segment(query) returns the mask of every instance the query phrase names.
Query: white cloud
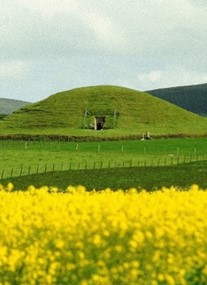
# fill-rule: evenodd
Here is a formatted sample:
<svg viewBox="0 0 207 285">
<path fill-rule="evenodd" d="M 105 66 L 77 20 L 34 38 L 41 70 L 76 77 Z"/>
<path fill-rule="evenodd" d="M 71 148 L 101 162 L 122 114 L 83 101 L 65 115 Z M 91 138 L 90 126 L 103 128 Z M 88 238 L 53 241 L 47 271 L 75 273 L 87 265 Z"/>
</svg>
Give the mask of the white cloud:
<svg viewBox="0 0 207 285">
<path fill-rule="evenodd" d="M 139 74 L 138 76 L 138 80 L 145 83 L 146 84 L 158 82 L 160 81 L 162 76 L 162 72 L 158 70 L 153 70 L 155 71 L 151 71 L 147 73 Z"/>
<path fill-rule="evenodd" d="M 98 43 L 98 47 L 101 48 L 102 52 L 114 50 L 114 51 L 121 49 L 125 48 L 126 42 L 126 40 L 123 35 L 121 27 L 117 27 L 119 26 L 114 22 L 109 17 L 101 15 L 100 13 L 94 12 L 88 12 L 90 13 L 83 14 L 81 18 L 85 21 L 86 24 L 93 33 L 95 37 L 94 38 L 94 43 Z"/>
<path fill-rule="evenodd" d="M 202 7 L 200 8 L 207 7 L 207 3 L 206 0 L 190 0 L 191 3 L 195 6 Z"/>
<path fill-rule="evenodd" d="M 0 79 L 7 79 L 16 80 L 21 79 L 26 75 L 28 74 L 30 67 L 30 63 L 23 61 L 19 60 L 16 60 L 12 61 L 0 62 Z"/>
<path fill-rule="evenodd" d="M 2 2 L 0 14 L 0 34 L 1 38 L 4 43 L 3 52 L 0 53 L 9 56 L 20 56 L 29 57 L 40 54 L 45 57 L 52 54 L 58 57 L 61 55 L 67 56 L 73 54 L 87 55 L 96 53 L 101 54 L 116 54 L 117 52 L 127 55 L 142 56 L 165 57 L 174 57 L 181 55 L 183 57 L 195 56 L 199 48 L 201 52 L 205 52 L 207 42 L 206 31 L 207 19 L 205 16 L 206 9 L 201 9 L 192 4 L 192 0 L 133 0 L 129 1 L 123 0 L 100 1 L 88 0 L 63 0 L 59 1 L 53 0 L 0 0 Z"/>
<path fill-rule="evenodd" d="M 96 0 L 0 0 L 0 35 L 1 39 L 0 48 L 0 76 L 5 79 L 17 77 L 22 78 L 27 74 L 29 78 L 34 78 L 29 83 L 25 81 L 22 85 L 25 93 L 31 94 L 38 89 L 38 97 L 46 91 L 69 88 L 85 84 L 109 84 L 125 83 L 129 86 L 139 89 L 148 89 L 171 85 L 180 85 L 206 82 L 207 58 L 207 35 L 206 31 L 207 21 L 207 0 L 201 0 Z M 59 78 L 60 71 L 57 62 L 61 62 L 61 72 L 65 76 L 57 83 L 53 78 Z M 78 62 L 78 66 L 74 72 L 70 72 L 73 68 Z M 11 84 L 3 88 L 9 91 Z M 0 81 L 0 88 L 4 85 Z"/>
<path fill-rule="evenodd" d="M 162 84 L 166 86 L 165 87 L 184 85 L 200 84 L 205 83 L 207 82 L 207 72 L 204 72 L 192 69 L 188 69 L 182 66 L 173 66 L 170 68 L 166 69 L 163 73 L 163 80 Z"/>
<path fill-rule="evenodd" d="M 59 1 L 55 0 L 17 0 L 17 3 L 21 6 L 25 7 L 33 13 L 38 13 L 48 18 L 54 17 L 57 14 L 68 14 L 68 15 L 76 11 L 79 7 L 79 2 L 75 0 L 63 0 Z"/>
<path fill-rule="evenodd" d="M 96 36 L 102 41 L 107 43 L 113 40 L 114 32 L 114 30 L 113 23 L 108 19 L 95 13 L 91 13 L 93 14 L 88 14 L 86 18 L 88 26 L 94 31 Z"/>
<path fill-rule="evenodd" d="M 173 65 L 162 69 L 164 70 L 160 71 L 149 71 L 148 73 L 140 74 L 138 76 L 138 84 L 142 85 L 142 90 L 146 90 L 160 88 L 177 86 L 186 85 L 200 84 L 205 83 L 207 82 L 207 72 L 197 71 L 192 69 L 188 69 L 181 66 Z"/>
</svg>

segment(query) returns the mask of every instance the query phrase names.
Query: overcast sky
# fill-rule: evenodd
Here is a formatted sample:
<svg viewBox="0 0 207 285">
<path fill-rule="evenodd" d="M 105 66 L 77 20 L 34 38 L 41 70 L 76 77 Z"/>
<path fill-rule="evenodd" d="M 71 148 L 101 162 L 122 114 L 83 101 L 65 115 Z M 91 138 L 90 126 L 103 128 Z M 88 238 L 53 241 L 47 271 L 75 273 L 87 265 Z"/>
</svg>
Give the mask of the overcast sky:
<svg viewBox="0 0 207 285">
<path fill-rule="evenodd" d="M 198 84 L 207 82 L 207 0 L 55 0 L 0 0 L 0 97 L 24 100 L 33 102 L 41 100 L 57 92 L 83 86 L 98 85 L 104 84 L 125 86 L 139 90 L 145 90 L 182 85 Z"/>
</svg>

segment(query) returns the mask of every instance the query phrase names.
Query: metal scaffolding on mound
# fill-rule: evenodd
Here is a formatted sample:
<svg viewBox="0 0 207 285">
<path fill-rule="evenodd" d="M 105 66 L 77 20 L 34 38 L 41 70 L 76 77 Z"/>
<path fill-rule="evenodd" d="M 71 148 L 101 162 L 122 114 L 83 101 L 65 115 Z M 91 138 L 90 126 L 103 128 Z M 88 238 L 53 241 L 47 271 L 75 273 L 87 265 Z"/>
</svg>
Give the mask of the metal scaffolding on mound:
<svg viewBox="0 0 207 285">
<path fill-rule="evenodd" d="M 101 110 L 93 111 L 86 109 L 84 113 L 83 123 L 85 128 L 90 129 L 90 128 L 96 130 L 104 129 L 104 126 L 108 126 L 105 128 L 114 128 L 116 127 L 116 123 L 118 116 L 118 115 L 116 110 Z M 109 122 L 110 120 L 110 124 Z"/>
</svg>

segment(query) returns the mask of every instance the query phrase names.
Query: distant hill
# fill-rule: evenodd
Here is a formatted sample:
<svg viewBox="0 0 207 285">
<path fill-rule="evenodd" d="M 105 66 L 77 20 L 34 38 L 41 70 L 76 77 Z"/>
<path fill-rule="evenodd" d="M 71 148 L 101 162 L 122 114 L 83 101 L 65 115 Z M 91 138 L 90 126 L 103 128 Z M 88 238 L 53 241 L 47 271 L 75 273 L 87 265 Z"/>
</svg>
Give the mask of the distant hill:
<svg viewBox="0 0 207 285">
<path fill-rule="evenodd" d="M 68 134 L 87 135 L 98 135 L 94 130 L 95 123 L 98 129 L 103 127 L 104 132 L 98 132 L 99 134 L 120 135 L 145 133 L 148 129 L 151 133 L 158 134 L 199 133 L 206 132 L 206 119 L 199 116 L 149 94 L 139 91 L 123 87 L 101 85 L 103 86 L 96 86 L 84 87 L 62 92 L 52 95 L 41 101 L 23 107 L 5 118 L 1 125 L 1 131 L 6 128 L 6 133 L 9 129 L 19 133 L 29 133 L 33 132 L 38 133 Z"/>
<path fill-rule="evenodd" d="M 148 93 L 157 97 L 168 101 L 187 110 L 200 115 L 203 116 L 207 116 L 207 84 L 201 84 L 199 85 L 184 86 L 176 87 L 159 89 L 147 91 Z"/>
<path fill-rule="evenodd" d="M 28 105 L 26 104 L 30 104 L 29 102 L 18 100 L 2 98 L 0 98 L 0 114 L 8 115 L 17 110 L 23 106 Z"/>
</svg>

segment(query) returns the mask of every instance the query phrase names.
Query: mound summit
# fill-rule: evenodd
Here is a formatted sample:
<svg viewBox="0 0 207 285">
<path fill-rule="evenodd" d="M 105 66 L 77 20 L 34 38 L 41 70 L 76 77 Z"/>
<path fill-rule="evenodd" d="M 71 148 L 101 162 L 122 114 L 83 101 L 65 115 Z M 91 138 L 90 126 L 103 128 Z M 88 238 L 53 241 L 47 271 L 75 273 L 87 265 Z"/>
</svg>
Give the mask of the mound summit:
<svg viewBox="0 0 207 285">
<path fill-rule="evenodd" d="M 105 86 L 95 86 L 78 88 L 54 94 L 43 100 L 26 106 L 21 108 L 6 118 L 0 127 L 16 131 L 20 130 L 30 132 L 34 131 L 38 132 L 65 133 L 70 134 L 74 132 L 89 132 L 98 133 L 93 131 L 101 129 L 114 134 L 119 133 L 134 133 L 139 134 L 148 130 L 154 133 L 168 133 L 205 132 L 206 120 L 197 115 L 192 113 L 154 96 L 146 93 L 124 87 L 103 85 Z"/>
</svg>

